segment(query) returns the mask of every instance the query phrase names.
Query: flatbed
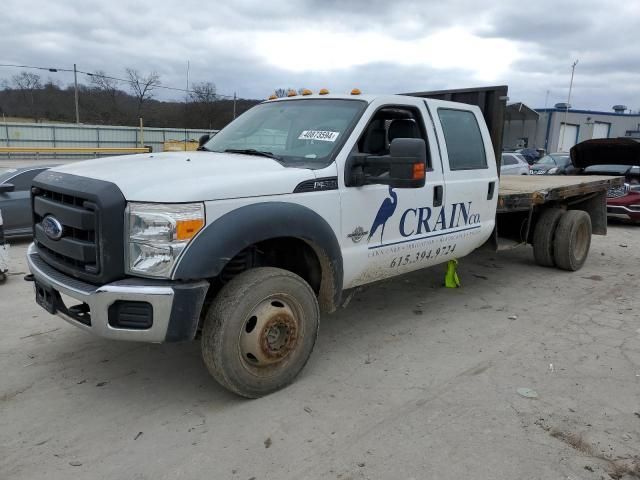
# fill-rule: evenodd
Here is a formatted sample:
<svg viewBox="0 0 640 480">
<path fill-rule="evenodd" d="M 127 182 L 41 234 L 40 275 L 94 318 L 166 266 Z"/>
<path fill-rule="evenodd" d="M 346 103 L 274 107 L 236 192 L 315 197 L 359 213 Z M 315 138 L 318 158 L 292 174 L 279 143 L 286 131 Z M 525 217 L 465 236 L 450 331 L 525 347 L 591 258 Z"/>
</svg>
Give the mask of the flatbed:
<svg viewBox="0 0 640 480">
<path fill-rule="evenodd" d="M 548 175 L 540 176 L 536 175 L 522 176 L 513 175 L 500 177 L 499 194 L 497 213 L 501 213 L 530 210 L 533 206 L 542 205 L 549 202 L 561 202 L 568 199 L 603 192 L 613 187 L 624 184 L 624 177 L 600 176 L 584 176 Z"/>
</svg>

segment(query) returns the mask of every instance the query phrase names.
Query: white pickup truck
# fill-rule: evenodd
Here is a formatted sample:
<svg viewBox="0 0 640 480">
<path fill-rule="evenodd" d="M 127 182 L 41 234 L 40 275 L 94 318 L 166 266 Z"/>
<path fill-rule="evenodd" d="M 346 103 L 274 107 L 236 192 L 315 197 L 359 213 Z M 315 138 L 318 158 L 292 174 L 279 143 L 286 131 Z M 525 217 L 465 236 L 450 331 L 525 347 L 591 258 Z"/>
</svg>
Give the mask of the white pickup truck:
<svg viewBox="0 0 640 480">
<path fill-rule="evenodd" d="M 312 94 L 267 101 L 249 110 L 211 138 L 196 152 L 156 153 L 91 160 L 53 168 L 35 177 L 32 190 L 34 241 L 28 252 L 28 265 L 35 281 L 36 300 L 43 308 L 77 326 L 105 338 L 150 342 L 169 342 L 201 338 L 204 362 L 215 379 L 228 389 L 246 397 L 261 397 L 290 383 L 303 368 L 312 351 L 319 328 L 320 312 L 333 312 L 353 288 L 467 255 L 491 239 L 498 219 L 503 219 L 500 234 L 518 243 L 532 243 L 537 263 L 572 270 L 580 268 L 587 257 L 592 232 L 606 234 L 605 190 L 620 182 L 611 177 L 514 178 L 500 188 L 492 138 L 479 106 L 414 96 L 388 96 Z"/>
</svg>

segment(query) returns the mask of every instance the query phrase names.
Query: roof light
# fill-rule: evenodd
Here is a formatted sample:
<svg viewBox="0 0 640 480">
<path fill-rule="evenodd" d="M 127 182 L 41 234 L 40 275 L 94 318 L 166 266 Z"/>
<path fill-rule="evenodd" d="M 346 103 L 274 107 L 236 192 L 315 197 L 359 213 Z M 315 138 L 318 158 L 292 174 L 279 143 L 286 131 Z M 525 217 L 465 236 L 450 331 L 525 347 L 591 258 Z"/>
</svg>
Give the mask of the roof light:
<svg viewBox="0 0 640 480">
<path fill-rule="evenodd" d="M 361 93 L 361 91 L 357 88 L 355 88 L 351 90 L 351 95 L 360 95 Z"/>
<path fill-rule="evenodd" d="M 329 94 L 329 93 L 328 89 L 324 88 L 323 88 L 319 90 L 319 95 L 325 95 Z"/>
<path fill-rule="evenodd" d="M 274 93 L 275 94 L 271 94 L 268 98 L 268 100 L 273 100 L 278 98 L 276 94 Z"/>
<path fill-rule="evenodd" d="M 293 97 L 297 95 L 296 91 L 292 89 L 288 91 L 287 96 L 289 97 Z"/>
<path fill-rule="evenodd" d="M 307 88 L 303 89 L 302 94 L 303 96 L 312 95 L 312 91 L 309 89 L 305 89 Z"/>
</svg>

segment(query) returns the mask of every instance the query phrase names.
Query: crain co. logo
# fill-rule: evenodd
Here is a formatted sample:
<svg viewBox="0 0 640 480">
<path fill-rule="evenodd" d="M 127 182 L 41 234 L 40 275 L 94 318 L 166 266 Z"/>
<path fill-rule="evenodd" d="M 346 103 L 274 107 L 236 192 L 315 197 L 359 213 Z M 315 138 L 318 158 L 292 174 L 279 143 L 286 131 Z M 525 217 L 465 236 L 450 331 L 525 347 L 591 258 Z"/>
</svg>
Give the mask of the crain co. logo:
<svg viewBox="0 0 640 480">
<path fill-rule="evenodd" d="M 426 206 L 406 209 L 401 215 L 398 227 L 400 237 L 410 237 L 427 234 L 433 232 L 472 226 L 479 226 L 481 222 L 480 213 L 472 213 L 472 201 L 453 203 L 447 206 L 443 206 L 438 209 Z M 368 242 L 380 228 L 380 242 L 382 245 L 386 223 L 395 213 L 398 203 L 398 195 L 389 186 L 389 198 L 384 199 L 377 213 L 370 230 Z"/>
<path fill-rule="evenodd" d="M 44 232 L 50 239 L 54 240 L 58 240 L 62 237 L 63 231 L 63 227 L 61 223 L 54 217 L 50 215 L 44 217 L 41 223 Z"/>
</svg>

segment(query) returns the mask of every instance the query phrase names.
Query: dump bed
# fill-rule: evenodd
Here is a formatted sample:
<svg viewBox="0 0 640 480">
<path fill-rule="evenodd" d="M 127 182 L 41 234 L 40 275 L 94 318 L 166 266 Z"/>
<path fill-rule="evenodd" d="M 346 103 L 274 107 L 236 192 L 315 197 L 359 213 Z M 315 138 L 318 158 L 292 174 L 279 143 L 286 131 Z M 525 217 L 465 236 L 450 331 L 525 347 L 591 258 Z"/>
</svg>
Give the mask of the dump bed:
<svg viewBox="0 0 640 480">
<path fill-rule="evenodd" d="M 547 175 L 542 176 L 534 175 L 514 175 L 510 176 L 502 176 L 500 181 L 497 213 L 528 210 L 535 205 L 541 205 L 551 201 L 560 202 L 568 199 L 605 191 L 613 187 L 624 184 L 624 177 L 600 176 L 591 175 L 587 176 Z"/>
</svg>

